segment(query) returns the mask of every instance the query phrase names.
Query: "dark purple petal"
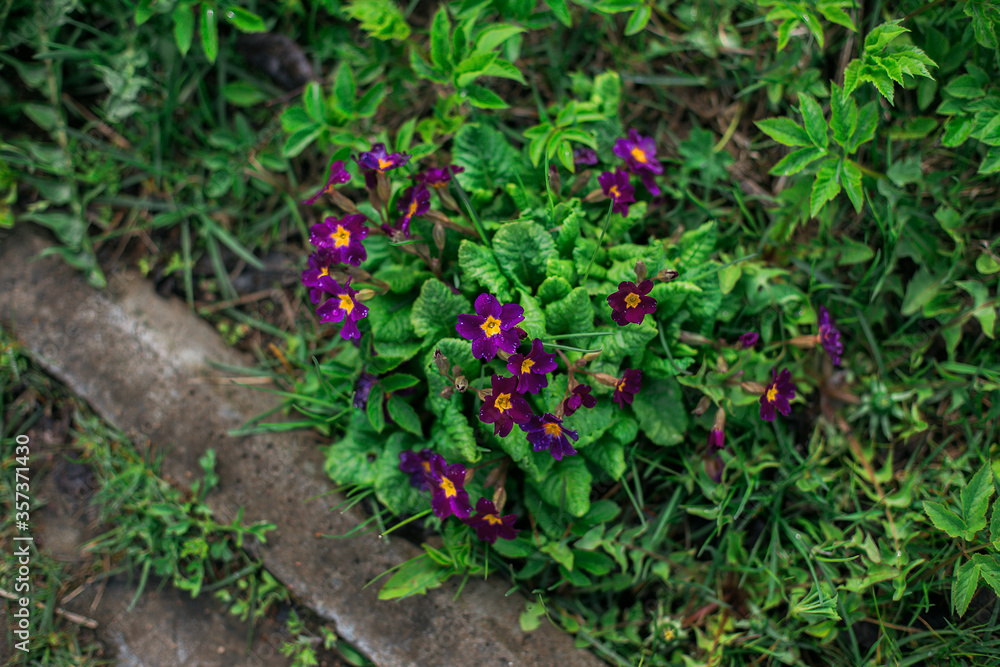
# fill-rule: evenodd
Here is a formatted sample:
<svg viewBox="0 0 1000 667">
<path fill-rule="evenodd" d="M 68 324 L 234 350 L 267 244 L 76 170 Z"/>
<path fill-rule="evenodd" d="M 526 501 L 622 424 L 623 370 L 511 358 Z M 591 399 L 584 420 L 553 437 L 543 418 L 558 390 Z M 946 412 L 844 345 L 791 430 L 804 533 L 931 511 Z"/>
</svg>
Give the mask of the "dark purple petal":
<svg viewBox="0 0 1000 667">
<path fill-rule="evenodd" d="M 478 296 L 474 305 L 476 313 L 483 318 L 491 317 L 502 320 L 501 316 L 502 308 L 496 297 L 488 293 L 483 293 Z"/>
<path fill-rule="evenodd" d="M 324 194 L 332 194 L 336 185 L 345 183 L 350 180 L 350 175 L 344 168 L 345 162 L 339 160 L 331 162 L 329 175 L 325 184 L 310 198 L 301 203 L 308 205 L 314 204 L 316 200 Z"/>
<path fill-rule="evenodd" d="M 481 326 L 484 323 L 485 319 L 477 315 L 465 314 L 461 314 L 457 316 L 456 329 L 462 337 L 468 340 L 473 340 L 485 336 Z"/>
<path fill-rule="evenodd" d="M 587 147 L 576 147 L 573 152 L 574 166 L 580 166 L 585 165 L 590 166 L 598 164 L 598 155 L 594 149 Z"/>
<path fill-rule="evenodd" d="M 746 332 L 739 337 L 738 346 L 741 349 L 746 349 L 754 347 L 758 341 L 759 337 L 758 333 L 754 332 Z"/>
</svg>

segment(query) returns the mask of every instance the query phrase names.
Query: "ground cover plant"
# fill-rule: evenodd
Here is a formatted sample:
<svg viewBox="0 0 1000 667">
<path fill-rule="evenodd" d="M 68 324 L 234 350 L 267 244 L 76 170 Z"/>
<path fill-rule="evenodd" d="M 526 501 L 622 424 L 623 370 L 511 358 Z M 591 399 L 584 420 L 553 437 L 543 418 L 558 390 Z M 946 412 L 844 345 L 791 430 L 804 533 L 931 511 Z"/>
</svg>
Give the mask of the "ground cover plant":
<svg viewBox="0 0 1000 667">
<path fill-rule="evenodd" d="M 355 503 L 373 501 L 372 530 L 418 539 L 426 552 L 378 581 L 383 599 L 422 593 L 452 577 L 505 576 L 530 597 L 521 627 L 556 622 L 609 662 L 624 664 L 986 664 L 997 659 L 1000 516 L 994 506 L 999 366 L 994 338 L 999 267 L 995 196 L 1000 158 L 996 5 L 989 2 L 554 2 L 291 3 L 272 16 L 252 5 L 224 15 L 238 31 L 268 28 L 307 41 L 315 69 L 281 95 L 232 46 L 247 39 L 215 30 L 212 3 L 141 3 L 118 19 L 175 30 L 155 43 L 167 63 L 148 78 L 162 111 L 157 130 L 202 154 L 194 186 L 182 158 L 163 159 L 154 133 L 113 114 L 116 89 L 106 80 L 100 119 L 109 130 L 151 143 L 150 160 L 119 158 L 134 171 L 121 182 L 86 177 L 100 125 L 68 127 L 49 40 L 30 34 L 4 61 L 39 97 L 15 109 L 54 137 L 10 140 L 3 153 L 29 202 L 24 217 L 57 229 L 67 257 L 99 276 L 94 245 L 146 232 L 172 251 L 142 251 L 137 242 L 119 244 L 188 300 L 260 332 L 249 338 L 288 396 L 296 422 L 329 436 L 328 471 Z M 263 285 L 239 279 L 276 249 L 296 256 L 302 285 L 252 313 L 233 309 Z M 59 24 L 68 41 L 106 39 L 72 24 Z M 51 174 L 73 183 L 68 196 L 51 197 Z M 274 71 L 300 72 L 308 66 L 289 55 Z M 63 156 L 57 172 L 38 155 Z M 30 47 L 43 63 L 25 71 Z M 192 99 L 189 123 L 174 117 Z"/>
</svg>

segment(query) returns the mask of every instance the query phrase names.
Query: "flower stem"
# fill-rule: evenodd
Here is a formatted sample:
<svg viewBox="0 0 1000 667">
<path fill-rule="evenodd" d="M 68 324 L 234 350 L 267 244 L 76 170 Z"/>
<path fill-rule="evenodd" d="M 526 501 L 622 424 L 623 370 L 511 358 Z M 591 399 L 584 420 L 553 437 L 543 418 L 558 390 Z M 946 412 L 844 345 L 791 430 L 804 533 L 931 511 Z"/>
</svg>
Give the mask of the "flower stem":
<svg viewBox="0 0 1000 667">
<path fill-rule="evenodd" d="M 603 332 L 592 332 L 584 333 L 566 334 L 543 337 L 543 342 L 556 340 L 565 338 L 588 337 L 609 336 L 614 334 L 614 332 L 607 331 Z"/>
<path fill-rule="evenodd" d="M 590 269 L 597 254 L 602 245 L 605 234 L 609 225 L 612 214 L 613 200 L 609 202 L 609 206 L 606 218 L 605 223 L 590 261 L 585 272 L 581 285 L 584 287 L 589 276 Z"/>
<path fill-rule="evenodd" d="M 584 353 L 598 353 L 602 351 L 602 349 L 585 349 L 576 347 L 568 346 L 557 344 L 550 342 L 543 341 L 543 345 L 549 347 L 563 350 L 579 352 Z"/>
<path fill-rule="evenodd" d="M 402 521 L 391 528 L 383 532 L 379 537 L 384 537 L 399 528 L 408 523 L 426 516 L 431 513 L 432 509 L 427 509 L 422 512 L 409 518 Z"/>
<path fill-rule="evenodd" d="M 480 236 L 485 246 L 492 251 L 491 245 L 481 221 L 472 206 L 467 196 L 456 177 L 450 180 L 455 186 L 462 201 L 465 205 L 476 229 Z"/>
</svg>

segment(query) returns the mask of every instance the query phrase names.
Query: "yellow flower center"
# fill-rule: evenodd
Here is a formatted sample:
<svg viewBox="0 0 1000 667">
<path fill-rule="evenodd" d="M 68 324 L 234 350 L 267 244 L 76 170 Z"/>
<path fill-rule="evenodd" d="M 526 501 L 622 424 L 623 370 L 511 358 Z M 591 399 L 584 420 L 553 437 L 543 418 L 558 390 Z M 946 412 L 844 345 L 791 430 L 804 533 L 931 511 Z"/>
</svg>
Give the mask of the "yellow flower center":
<svg viewBox="0 0 1000 667">
<path fill-rule="evenodd" d="M 647 158 L 646 154 L 643 150 L 636 146 L 637 147 L 632 148 L 630 152 L 631 156 L 639 163 L 647 163 Z"/>
<path fill-rule="evenodd" d="M 340 308 L 346 311 L 347 315 L 350 315 L 353 310 L 355 306 L 354 302 L 348 294 L 339 294 L 340 304 Z"/>
<path fill-rule="evenodd" d="M 553 422 L 543 424 L 543 429 L 547 435 L 556 437 L 560 437 L 562 433 L 562 430 L 560 425 L 554 422 Z"/>
<path fill-rule="evenodd" d="M 483 520 L 490 524 L 495 525 L 502 524 L 502 519 L 496 514 L 487 514 L 483 516 Z"/>
<path fill-rule="evenodd" d="M 440 481 L 439 486 L 444 492 L 446 498 L 451 498 L 456 496 L 457 492 L 453 483 L 449 479 L 445 478 Z"/>
<path fill-rule="evenodd" d="M 334 240 L 334 248 L 341 248 L 348 245 L 350 241 L 350 232 L 341 225 L 338 225 L 336 229 L 330 234 L 330 238 Z"/>
<path fill-rule="evenodd" d="M 672 641 L 675 637 L 675 631 L 671 628 L 665 628 L 663 632 L 663 636 L 665 641 Z"/>
<path fill-rule="evenodd" d="M 628 308 L 634 308 L 638 306 L 640 302 L 640 296 L 635 293 L 629 293 L 625 298 L 625 303 Z"/>
<path fill-rule="evenodd" d="M 379 170 L 385 170 L 392 167 L 393 163 L 391 160 L 387 160 L 379 158 L 378 160 Z"/>
<path fill-rule="evenodd" d="M 320 277 L 329 276 L 329 267 L 321 267 L 320 272 Z"/>
<path fill-rule="evenodd" d="M 501 321 L 489 315 L 481 326 L 481 329 L 485 332 L 487 337 L 491 337 L 500 333 L 500 322 Z"/>
<path fill-rule="evenodd" d="M 618 384 L 616 388 L 620 391 L 624 392 L 624 388 L 625 380 L 623 377 Z"/>
<path fill-rule="evenodd" d="M 775 385 L 767 389 L 766 396 L 766 400 L 769 402 L 774 402 L 776 399 L 778 391 Z"/>
<path fill-rule="evenodd" d="M 511 408 L 510 395 L 509 393 L 502 393 L 497 396 L 495 401 L 495 405 L 498 410 L 502 413 L 510 409 Z"/>
<path fill-rule="evenodd" d="M 526 358 L 522 361 L 520 370 L 521 374 L 530 372 L 531 367 L 536 363 L 533 360 Z"/>
<path fill-rule="evenodd" d="M 418 207 L 418 203 L 415 198 L 410 204 L 408 210 L 408 217 L 411 217 L 415 215 Z"/>
<path fill-rule="evenodd" d="M 429 461 L 423 461 L 421 464 L 425 472 L 430 473 L 431 471 L 431 466 Z"/>
<path fill-rule="evenodd" d="M 609 189 L 608 193 L 610 197 L 616 200 L 622 196 L 619 190 L 617 185 L 612 185 Z"/>
</svg>

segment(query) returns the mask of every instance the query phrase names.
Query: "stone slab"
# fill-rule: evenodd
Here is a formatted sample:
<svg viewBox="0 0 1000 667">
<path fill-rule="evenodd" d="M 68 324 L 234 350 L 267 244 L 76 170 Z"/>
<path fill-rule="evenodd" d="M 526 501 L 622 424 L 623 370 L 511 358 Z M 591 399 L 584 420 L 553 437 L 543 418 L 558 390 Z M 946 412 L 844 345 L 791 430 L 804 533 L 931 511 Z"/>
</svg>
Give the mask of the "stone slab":
<svg viewBox="0 0 1000 667">
<path fill-rule="evenodd" d="M 573 647 L 572 638 L 548 623 L 528 635 L 517 624 L 525 600 L 519 595 L 505 596 L 506 586 L 498 580 L 470 580 L 456 601 L 457 581 L 425 595 L 391 602 L 377 601 L 377 586 L 362 588 L 369 580 L 422 551 L 401 539 L 380 540 L 372 534 L 344 540 L 323 539 L 318 535 L 342 535 L 365 519 L 359 510 L 329 511 L 341 499 L 328 494 L 333 486 L 322 470 L 322 456 L 311 433 L 276 434 L 234 438 L 226 433 L 275 404 L 268 394 L 208 382 L 206 378 L 220 375 L 208 362 L 247 366 L 247 360 L 223 344 L 211 327 L 190 313 L 181 300 L 159 298 L 148 283 L 132 274 L 113 276 L 106 291 L 89 288 L 78 274 L 54 257 L 35 259 L 46 243 L 21 223 L 10 233 L 0 232 L 0 316 L 43 366 L 138 443 L 167 449 L 163 474 L 182 484 L 200 474 L 198 459 L 208 447 L 216 449 L 220 484 L 208 501 L 223 520 L 234 517 L 239 506 L 246 508 L 245 521 L 271 521 L 278 525 L 261 549 L 266 567 L 302 602 L 335 625 L 337 633 L 382 667 L 465 665 L 595 667 L 604 663 L 588 652 Z"/>
</svg>

